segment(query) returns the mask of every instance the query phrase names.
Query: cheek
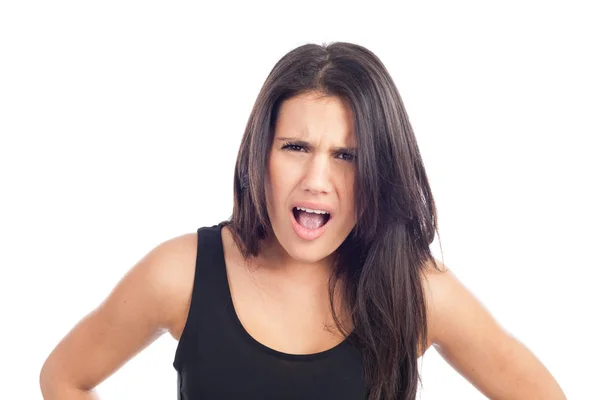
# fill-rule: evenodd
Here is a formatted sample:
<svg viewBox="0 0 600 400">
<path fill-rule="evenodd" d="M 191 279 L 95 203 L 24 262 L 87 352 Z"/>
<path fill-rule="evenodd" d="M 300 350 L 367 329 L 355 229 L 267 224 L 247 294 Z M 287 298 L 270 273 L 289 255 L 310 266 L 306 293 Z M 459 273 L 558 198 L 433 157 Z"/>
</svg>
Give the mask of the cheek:
<svg viewBox="0 0 600 400">
<path fill-rule="evenodd" d="M 286 186 L 290 183 L 289 174 L 285 173 L 286 169 L 282 166 L 283 165 L 274 158 L 269 164 L 269 170 L 265 184 L 268 200 L 270 203 L 271 209 L 274 209 L 274 206 L 281 204 L 284 200 L 287 194 L 285 193 L 290 189 Z"/>
<path fill-rule="evenodd" d="M 272 161 L 269 166 L 270 176 L 270 183 L 274 196 L 287 195 L 292 188 L 297 177 L 296 175 L 299 171 L 298 165 L 291 163 L 283 158 L 273 157 Z"/>
<path fill-rule="evenodd" d="M 343 185 L 345 198 L 349 198 L 354 196 L 355 174 L 351 171 L 344 171 L 342 178 Z"/>
<path fill-rule="evenodd" d="M 349 213 L 354 215 L 355 211 L 355 180 L 353 174 L 349 174 L 344 181 L 344 194 L 343 192 L 345 208 Z"/>
</svg>

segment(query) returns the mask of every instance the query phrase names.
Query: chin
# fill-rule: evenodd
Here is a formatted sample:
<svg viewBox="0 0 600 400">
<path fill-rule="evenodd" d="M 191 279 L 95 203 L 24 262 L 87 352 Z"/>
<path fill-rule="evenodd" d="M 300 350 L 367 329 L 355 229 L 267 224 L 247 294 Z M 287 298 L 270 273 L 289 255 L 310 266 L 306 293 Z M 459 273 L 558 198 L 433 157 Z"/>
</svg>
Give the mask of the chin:
<svg viewBox="0 0 600 400">
<path fill-rule="evenodd" d="M 314 251 L 308 250 L 303 250 L 297 247 L 292 249 L 288 252 L 291 258 L 298 262 L 306 263 L 308 264 L 321 262 L 332 254 L 335 249 L 331 251 L 321 250 L 314 249 Z"/>
<path fill-rule="evenodd" d="M 282 246 L 289 256 L 295 261 L 305 263 L 315 263 L 320 262 L 329 257 L 336 251 L 339 245 L 335 245 L 338 241 L 341 245 L 343 238 L 336 240 L 330 237 L 326 234 L 314 241 L 305 241 L 298 237 L 292 229 L 285 239 L 281 238 L 286 241 L 282 245 Z M 327 233 L 333 233 L 332 231 Z"/>
<path fill-rule="evenodd" d="M 312 253 L 295 251 L 287 252 L 291 259 L 298 263 L 305 264 L 315 264 L 323 262 L 331 253 L 323 252 L 316 252 Z"/>
</svg>

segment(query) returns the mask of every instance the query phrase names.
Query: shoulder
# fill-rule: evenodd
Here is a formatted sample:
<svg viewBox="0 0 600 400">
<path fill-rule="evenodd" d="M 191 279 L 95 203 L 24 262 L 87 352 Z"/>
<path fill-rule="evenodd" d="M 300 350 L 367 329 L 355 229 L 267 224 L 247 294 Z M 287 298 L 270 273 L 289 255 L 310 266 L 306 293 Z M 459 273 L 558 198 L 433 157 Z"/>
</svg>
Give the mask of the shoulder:
<svg viewBox="0 0 600 400">
<path fill-rule="evenodd" d="M 447 266 L 438 259 L 434 258 L 435 264 L 428 262 L 425 266 L 422 272 L 422 283 L 426 300 L 429 301 L 429 306 L 434 305 L 434 301 L 439 300 L 440 296 L 446 295 L 449 287 L 456 278 Z"/>
<path fill-rule="evenodd" d="M 425 299 L 427 303 L 428 325 L 429 329 L 428 336 L 428 341 L 430 344 L 437 345 L 443 337 L 445 332 L 451 325 L 457 323 L 460 319 L 467 320 L 469 312 L 472 312 L 474 306 L 478 306 L 476 299 L 467 287 L 462 283 L 451 269 L 439 260 L 435 259 L 437 266 L 431 264 L 426 266 L 423 275 L 423 286 Z"/>
<path fill-rule="evenodd" d="M 189 233 L 163 241 L 146 253 L 122 278 L 103 302 L 85 317 L 65 336 L 48 357 L 43 366 L 44 386 L 48 391 L 49 381 L 55 380 L 57 376 L 68 376 L 71 381 L 82 387 L 93 388 L 105 379 L 164 332 L 173 329 L 185 311 L 192 290 L 196 255 L 196 233 Z"/>
<path fill-rule="evenodd" d="M 432 345 L 439 351 L 445 348 L 455 347 L 461 343 L 483 335 L 487 337 L 498 337 L 503 334 L 499 326 L 492 316 L 471 290 L 462 283 L 451 269 L 436 259 L 439 268 L 430 265 L 425 268 L 422 281 L 425 299 L 427 304 L 428 345 Z"/>
<path fill-rule="evenodd" d="M 439 314 L 441 311 L 440 304 L 451 291 L 452 282 L 455 278 L 450 269 L 438 259 L 434 258 L 435 264 L 428 262 L 422 271 L 421 280 L 426 307 L 427 321 L 427 348 L 419 353 L 422 355 L 435 341 L 436 333 L 439 328 Z"/>
<path fill-rule="evenodd" d="M 136 265 L 130 272 L 138 283 L 154 293 L 153 297 L 159 302 L 155 310 L 164 329 L 169 331 L 174 338 L 178 339 L 186 319 L 193 287 L 197 250 L 198 236 L 197 232 L 183 234 L 164 240 L 149 251 Z"/>
</svg>

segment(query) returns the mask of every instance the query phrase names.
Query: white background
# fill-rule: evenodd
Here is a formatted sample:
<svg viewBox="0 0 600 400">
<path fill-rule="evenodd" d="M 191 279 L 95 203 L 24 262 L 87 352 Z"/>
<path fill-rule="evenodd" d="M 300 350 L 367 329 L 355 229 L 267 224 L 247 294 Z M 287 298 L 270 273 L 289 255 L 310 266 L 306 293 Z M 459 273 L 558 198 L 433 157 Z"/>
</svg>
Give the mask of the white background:
<svg viewBox="0 0 600 400">
<path fill-rule="evenodd" d="M 234 163 L 243 130 L 258 91 L 271 68 L 285 53 L 304 43 L 350 41 L 371 49 L 387 66 L 401 93 L 418 140 L 438 208 L 444 261 L 508 331 L 528 346 L 554 375 L 570 399 L 600 398 L 598 380 L 598 254 L 598 147 L 600 98 L 599 23 L 591 1 L 431 2 L 340 2 L 314 1 L 202 5 L 198 2 L 66 1 L 3 1 L 0 6 L 0 313 L 2 320 L 0 348 L 0 399 L 39 399 L 38 373 L 46 356 L 75 323 L 99 304 L 123 275 L 154 246 L 167 239 L 225 219 L 231 214 Z M 167 333 L 98 387 L 102 399 L 176 399 L 176 375 L 172 365 L 176 342 Z M 422 399 L 479 399 L 484 397 L 431 349 L 424 355 Z M 437 240 L 433 252 L 440 256 Z"/>
</svg>

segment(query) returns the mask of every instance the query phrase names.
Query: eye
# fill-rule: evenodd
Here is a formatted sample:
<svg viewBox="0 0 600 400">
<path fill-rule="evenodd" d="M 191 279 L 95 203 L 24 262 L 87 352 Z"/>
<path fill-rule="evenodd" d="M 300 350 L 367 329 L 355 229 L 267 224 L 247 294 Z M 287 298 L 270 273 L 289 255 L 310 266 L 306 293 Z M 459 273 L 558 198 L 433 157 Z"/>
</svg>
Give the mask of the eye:
<svg viewBox="0 0 600 400">
<path fill-rule="evenodd" d="M 338 157 L 339 156 L 341 156 L 341 159 L 349 162 L 353 162 L 355 159 L 355 155 L 351 153 L 347 153 L 343 152 L 345 153 L 339 153 Z"/>
<path fill-rule="evenodd" d="M 304 147 L 296 144 L 290 143 L 285 143 L 285 144 L 282 148 L 282 149 L 290 151 L 300 151 L 304 149 Z"/>
</svg>

